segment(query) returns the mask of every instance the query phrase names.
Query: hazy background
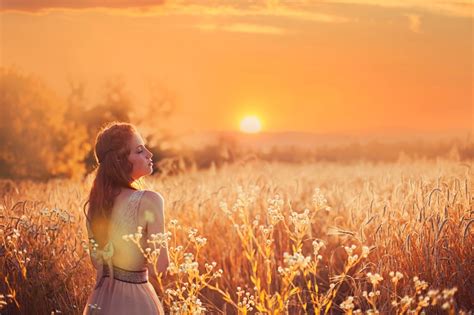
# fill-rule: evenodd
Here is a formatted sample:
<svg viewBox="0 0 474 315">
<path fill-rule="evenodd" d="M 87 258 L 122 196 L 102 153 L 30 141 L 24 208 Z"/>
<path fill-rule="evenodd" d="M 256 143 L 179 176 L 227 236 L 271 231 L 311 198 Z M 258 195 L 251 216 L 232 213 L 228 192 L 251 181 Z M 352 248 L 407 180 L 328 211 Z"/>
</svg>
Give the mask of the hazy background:
<svg viewBox="0 0 474 315">
<path fill-rule="evenodd" d="M 223 160 L 231 161 L 250 154 L 262 158 L 298 161 L 305 159 L 349 160 L 365 158 L 373 160 L 397 160 L 400 155 L 434 157 L 450 154 L 461 159 L 472 158 L 473 102 L 473 4 L 469 1 L 376 1 L 368 0 L 324 1 L 126 1 L 89 0 L 80 2 L 61 0 L 38 1 L 28 0 L 17 1 L 3 0 L 1 6 L 1 54 L 2 80 L 0 138 L 1 142 L 0 169 L 3 176 L 31 176 L 32 160 L 37 161 L 39 177 L 77 174 L 77 165 L 93 168 L 91 147 L 95 133 L 103 122 L 116 119 L 130 121 L 139 125 L 159 161 L 164 158 L 181 159 L 181 167 L 197 162 L 198 168 Z M 262 133 L 244 136 L 239 130 L 239 123 L 247 115 L 257 115 L 262 123 Z M 11 170 L 21 165 L 26 169 L 21 172 Z M 46 163 L 51 170 L 44 173 Z M 56 163 L 65 164 L 57 170 Z"/>
</svg>

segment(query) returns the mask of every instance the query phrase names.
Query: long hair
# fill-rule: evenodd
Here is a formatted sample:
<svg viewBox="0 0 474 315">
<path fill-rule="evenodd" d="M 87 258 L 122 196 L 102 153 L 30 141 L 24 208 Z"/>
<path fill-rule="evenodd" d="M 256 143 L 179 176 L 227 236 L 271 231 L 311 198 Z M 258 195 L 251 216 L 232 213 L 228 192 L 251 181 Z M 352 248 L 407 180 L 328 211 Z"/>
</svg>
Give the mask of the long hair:
<svg viewBox="0 0 474 315">
<path fill-rule="evenodd" d="M 98 166 L 89 197 L 84 206 L 87 210 L 86 217 L 89 223 L 95 239 L 101 247 L 107 243 L 108 235 L 108 229 L 115 197 L 120 193 L 121 188 L 137 189 L 132 186 L 133 180 L 131 176 L 133 165 L 128 159 L 130 152 L 130 148 L 129 143 L 136 130 L 132 124 L 119 122 L 113 122 L 104 126 L 99 132 L 96 138 L 95 147 L 95 156 Z"/>
</svg>

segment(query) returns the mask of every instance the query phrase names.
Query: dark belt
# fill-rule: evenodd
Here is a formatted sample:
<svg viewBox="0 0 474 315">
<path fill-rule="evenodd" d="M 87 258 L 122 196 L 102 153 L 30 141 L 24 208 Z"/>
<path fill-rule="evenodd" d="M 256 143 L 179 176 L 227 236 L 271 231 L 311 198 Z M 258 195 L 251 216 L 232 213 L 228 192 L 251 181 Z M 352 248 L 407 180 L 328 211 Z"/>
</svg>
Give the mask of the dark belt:
<svg viewBox="0 0 474 315">
<path fill-rule="evenodd" d="M 116 280 L 128 283 L 137 284 L 142 284 L 148 282 L 148 269 L 137 271 L 133 271 L 127 270 L 114 266 L 113 267 L 113 278 Z M 101 286 L 105 277 L 110 277 L 111 274 L 108 265 L 103 265 L 103 270 L 102 277 L 96 287 L 97 288 Z"/>
</svg>

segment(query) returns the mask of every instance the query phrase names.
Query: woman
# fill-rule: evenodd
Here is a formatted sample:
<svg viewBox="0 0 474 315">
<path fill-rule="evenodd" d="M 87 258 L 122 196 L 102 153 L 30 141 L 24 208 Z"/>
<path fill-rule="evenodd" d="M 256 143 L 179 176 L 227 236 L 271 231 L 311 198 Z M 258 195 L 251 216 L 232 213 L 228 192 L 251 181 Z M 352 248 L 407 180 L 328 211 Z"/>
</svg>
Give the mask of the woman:
<svg viewBox="0 0 474 315">
<path fill-rule="evenodd" d="M 164 200 L 158 193 L 135 189 L 137 180 L 153 172 L 152 154 L 145 146 L 144 141 L 132 124 L 114 122 L 104 127 L 96 137 L 95 155 L 99 165 L 87 204 L 87 228 L 91 245 L 91 260 L 97 271 L 97 279 L 95 287 L 87 302 L 83 314 L 92 314 L 164 314 L 162 306 L 155 291 L 148 279 L 157 279 L 153 267 L 147 263 L 138 246 L 132 242 L 127 242 L 122 236 L 136 233 L 139 226 L 142 231 L 141 246 L 146 249 L 146 240 L 151 234 L 164 233 Z M 167 247 L 163 247 L 160 252 L 157 268 L 159 273 L 165 272 L 169 262 Z"/>
</svg>

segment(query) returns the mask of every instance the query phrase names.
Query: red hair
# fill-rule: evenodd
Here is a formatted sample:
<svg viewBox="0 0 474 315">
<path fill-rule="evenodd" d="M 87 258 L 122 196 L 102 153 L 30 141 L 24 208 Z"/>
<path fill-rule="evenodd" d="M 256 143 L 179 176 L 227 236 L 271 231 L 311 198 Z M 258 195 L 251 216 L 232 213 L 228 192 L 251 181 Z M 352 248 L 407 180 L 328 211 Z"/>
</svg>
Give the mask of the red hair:
<svg viewBox="0 0 474 315">
<path fill-rule="evenodd" d="M 133 135 L 137 132 L 136 129 L 132 124 L 119 122 L 112 122 L 104 126 L 99 132 L 96 138 L 95 149 L 95 155 L 98 165 L 95 178 L 87 201 L 84 207 L 88 206 L 86 217 L 90 224 L 95 239 L 101 247 L 107 243 L 108 235 L 108 230 L 113 204 L 116 196 L 120 194 L 121 188 L 137 189 L 132 186 L 133 180 L 131 176 L 133 165 L 128 159 L 130 152 L 130 141 Z"/>
</svg>

